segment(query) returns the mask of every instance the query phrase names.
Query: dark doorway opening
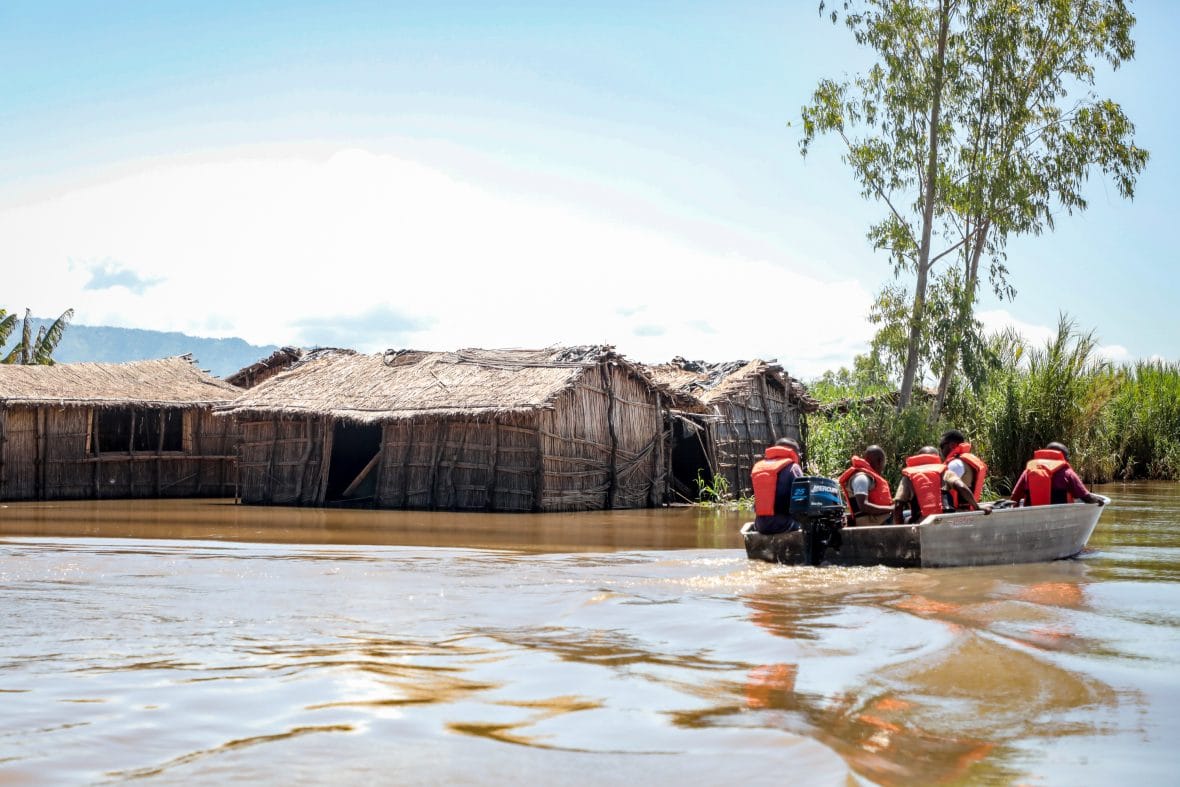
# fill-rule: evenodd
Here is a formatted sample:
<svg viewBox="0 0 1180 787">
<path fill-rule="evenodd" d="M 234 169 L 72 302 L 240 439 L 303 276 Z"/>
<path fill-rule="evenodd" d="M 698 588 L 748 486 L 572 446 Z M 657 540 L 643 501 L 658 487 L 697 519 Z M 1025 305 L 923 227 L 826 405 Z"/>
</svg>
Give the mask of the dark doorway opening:
<svg viewBox="0 0 1180 787">
<path fill-rule="evenodd" d="M 671 455 L 673 498 L 674 502 L 694 502 L 698 500 L 700 490 L 698 482 L 698 477 L 711 486 L 713 482 L 713 468 L 710 459 L 711 455 L 709 435 L 704 426 L 680 415 L 673 418 Z"/>
<path fill-rule="evenodd" d="M 381 444 L 382 428 L 379 424 L 356 424 L 344 422 L 336 422 L 334 431 L 325 498 L 325 503 L 365 503 L 373 501 L 376 489 L 378 456 Z"/>
</svg>

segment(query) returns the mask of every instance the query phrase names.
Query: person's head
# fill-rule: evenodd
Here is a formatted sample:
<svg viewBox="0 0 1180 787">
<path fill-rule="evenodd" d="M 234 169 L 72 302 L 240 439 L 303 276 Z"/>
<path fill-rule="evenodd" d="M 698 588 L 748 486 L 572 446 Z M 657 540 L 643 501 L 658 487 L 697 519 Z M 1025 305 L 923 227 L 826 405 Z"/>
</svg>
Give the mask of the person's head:
<svg viewBox="0 0 1180 787">
<path fill-rule="evenodd" d="M 1069 455 L 1067 447 L 1063 443 L 1057 442 L 1050 442 L 1046 447 L 1047 449 L 1061 452 L 1063 456 L 1065 456 L 1067 460 Z"/>
<path fill-rule="evenodd" d="M 967 441 L 962 432 L 956 429 L 945 431 L 940 439 L 938 448 L 941 456 L 945 456 L 958 445 Z"/>
<path fill-rule="evenodd" d="M 878 445 L 870 445 L 865 449 L 864 458 L 877 474 L 881 474 L 884 468 L 885 460 L 885 451 Z"/>
<path fill-rule="evenodd" d="M 925 446 L 918 451 L 918 455 L 926 455 L 941 456 L 939 449 L 933 446 Z"/>
<path fill-rule="evenodd" d="M 794 439 L 786 437 L 778 439 L 775 444 L 776 446 L 789 448 L 798 453 L 800 452 L 800 446 Z"/>
</svg>

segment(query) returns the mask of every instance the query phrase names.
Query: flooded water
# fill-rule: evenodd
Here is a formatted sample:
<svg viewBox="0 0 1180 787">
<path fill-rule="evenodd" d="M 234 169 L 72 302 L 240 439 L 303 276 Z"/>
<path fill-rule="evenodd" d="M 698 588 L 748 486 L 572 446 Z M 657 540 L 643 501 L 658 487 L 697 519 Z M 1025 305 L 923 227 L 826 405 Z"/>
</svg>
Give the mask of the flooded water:
<svg viewBox="0 0 1180 787">
<path fill-rule="evenodd" d="M 1081 560 L 979 569 L 809 569 L 747 562 L 736 532 L 741 516 L 689 509 L 548 516 L 475 515 L 248 508 L 217 501 L 10 504 L 0 508 L 0 784 L 147 782 L 168 783 L 623 784 L 644 780 L 653 784 L 1175 784 L 1180 694 L 1180 484 L 1100 487 L 1113 500 Z"/>
</svg>

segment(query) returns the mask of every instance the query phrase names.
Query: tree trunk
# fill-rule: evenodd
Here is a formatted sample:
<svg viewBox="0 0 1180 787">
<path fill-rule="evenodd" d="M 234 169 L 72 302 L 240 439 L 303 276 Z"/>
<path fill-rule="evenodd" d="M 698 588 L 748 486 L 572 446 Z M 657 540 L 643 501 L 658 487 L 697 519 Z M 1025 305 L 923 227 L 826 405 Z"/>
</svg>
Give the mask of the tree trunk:
<svg viewBox="0 0 1180 787">
<path fill-rule="evenodd" d="M 945 403 L 950 381 L 958 361 L 960 339 L 968 329 L 973 310 L 978 279 L 979 262 L 986 244 L 986 239 L 989 228 L 989 221 L 985 219 L 978 227 L 977 235 L 970 249 L 970 255 L 965 273 L 964 289 L 954 325 L 955 335 L 949 339 L 933 415 L 935 419 L 939 416 Z"/>
<path fill-rule="evenodd" d="M 949 9 L 948 0 L 940 2 L 938 47 L 934 63 L 934 80 L 929 132 L 929 151 L 923 198 L 923 216 L 922 231 L 917 268 L 917 278 L 911 320 L 906 362 L 898 402 L 898 411 L 909 405 L 919 362 L 919 345 L 922 324 L 924 320 L 927 281 L 930 268 L 929 260 L 934 214 L 938 165 L 939 127 L 943 78 L 943 71 L 949 22 Z"/>
</svg>

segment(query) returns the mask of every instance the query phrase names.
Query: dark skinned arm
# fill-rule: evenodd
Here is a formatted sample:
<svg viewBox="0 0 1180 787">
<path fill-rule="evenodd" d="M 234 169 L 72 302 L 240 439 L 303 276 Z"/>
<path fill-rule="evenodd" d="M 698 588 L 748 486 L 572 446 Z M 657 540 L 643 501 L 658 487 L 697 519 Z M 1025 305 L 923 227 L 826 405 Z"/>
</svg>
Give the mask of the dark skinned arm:
<svg viewBox="0 0 1180 787">
<path fill-rule="evenodd" d="M 958 476 L 948 473 L 945 477 L 949 486 L 957 492 L 960 498 L 966 500 L 970 505 L 973 510 L 982 510 L 985 514 L 989 514 L 993 511 L 991 504 L 981 505 L 975 498 L 971 490 Z"/>
</svg>

